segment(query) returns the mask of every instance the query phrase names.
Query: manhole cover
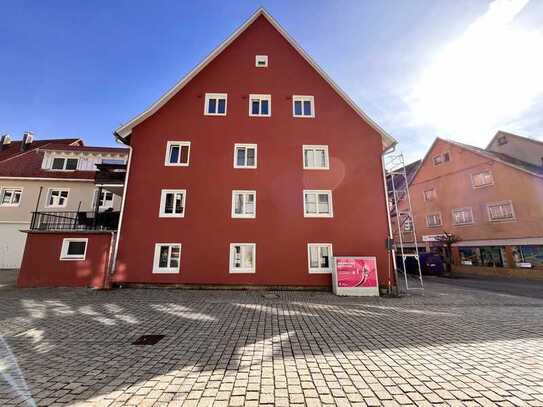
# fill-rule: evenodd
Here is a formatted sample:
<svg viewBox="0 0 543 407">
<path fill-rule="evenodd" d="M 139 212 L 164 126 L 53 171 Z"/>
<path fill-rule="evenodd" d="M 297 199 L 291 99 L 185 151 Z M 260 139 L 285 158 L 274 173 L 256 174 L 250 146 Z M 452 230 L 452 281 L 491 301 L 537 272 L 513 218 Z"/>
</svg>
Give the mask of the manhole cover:
<svg viewBox="0 0 543 407">
<path fill-rule="evenodd" d="M 133 345 L 153 345 L 157 343 L 162 339 L 163 339 L 165 335 L 143 335 L 137 339 L 133 343 Z"/>
</svg>

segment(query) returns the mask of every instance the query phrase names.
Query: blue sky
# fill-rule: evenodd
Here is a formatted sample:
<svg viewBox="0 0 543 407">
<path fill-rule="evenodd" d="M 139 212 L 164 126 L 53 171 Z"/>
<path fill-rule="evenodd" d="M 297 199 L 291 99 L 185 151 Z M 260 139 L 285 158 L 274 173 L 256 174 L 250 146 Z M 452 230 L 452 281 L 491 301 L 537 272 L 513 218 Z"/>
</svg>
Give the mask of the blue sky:
<svg viewBox="0 0 543 407">
<path fill-rule="evenodd" d="M 484 146 L 498 128 L 534 137 L 543 137 L 543 75 L 534 73 L 543 71 L 543 41 L 543 1 L 410 1 L 212 1 L 58 1 L 44 2 L 19 0 L 1 3 L 0 50 L 0 132 L 19 138 L 24 130 L 33 130 L 38 138 L 81 137 L 90 145 L 113 145 L 112 131 L 150 105 L 228 36 L 262 4 L 298 42 L 365 111 L 400 142 L 401 148 L 410 159 L 422 155 L 437 135 Z"/>
</svg>

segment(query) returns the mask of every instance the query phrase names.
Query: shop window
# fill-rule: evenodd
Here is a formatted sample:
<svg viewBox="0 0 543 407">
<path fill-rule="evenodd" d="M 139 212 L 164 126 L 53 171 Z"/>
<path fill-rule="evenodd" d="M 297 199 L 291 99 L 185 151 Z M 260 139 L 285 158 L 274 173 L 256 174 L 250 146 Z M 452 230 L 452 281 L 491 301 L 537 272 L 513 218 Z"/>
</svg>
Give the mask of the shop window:
<svg viewBox="0 0 543 407">
<path fill-rule="evenodd" d="M 515 263 L 517 267 L 543 267 L 543 245 L 524 245 L 520 246 L 513 246 L 513 256 Z"/>
<path fill-rule="evenodd" d="M 475 247 L 459 247 L 460 259 L 462 265 L 471 266 L 481 266 L 481 254 L 479 248 Z"/>
</svg>

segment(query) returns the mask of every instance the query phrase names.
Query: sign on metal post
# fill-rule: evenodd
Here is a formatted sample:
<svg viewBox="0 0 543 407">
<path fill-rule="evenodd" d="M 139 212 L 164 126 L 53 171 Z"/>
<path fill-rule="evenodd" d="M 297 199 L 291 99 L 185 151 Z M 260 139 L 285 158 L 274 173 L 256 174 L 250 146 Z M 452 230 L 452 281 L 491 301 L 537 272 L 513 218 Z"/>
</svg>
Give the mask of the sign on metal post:
<svg viewBox="0 0 543 407">
<path fill-rule="evenodd" d="M 334 257 L 333 280 L 333 290 L 336 295 L 355 296 L 378 296 L 379 292 L 376 259 L 375 257 L 352 257 L 346 256 L 344 257 Z"/>
</svg>

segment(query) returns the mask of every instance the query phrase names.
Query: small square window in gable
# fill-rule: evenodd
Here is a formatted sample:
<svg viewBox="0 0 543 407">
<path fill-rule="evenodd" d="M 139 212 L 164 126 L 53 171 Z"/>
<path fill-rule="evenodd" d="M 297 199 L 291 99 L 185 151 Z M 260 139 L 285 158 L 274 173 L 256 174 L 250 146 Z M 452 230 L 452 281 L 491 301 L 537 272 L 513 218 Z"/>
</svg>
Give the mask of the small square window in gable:
<svg viewBox="0 0 543 407">
<path fill-rule="evenodd" d="M 255 66 L 258 67 L 263 68 L 268 67 L 268 56 L 266 55 L 256 55 L 255 60 Z"/>
</svg>

